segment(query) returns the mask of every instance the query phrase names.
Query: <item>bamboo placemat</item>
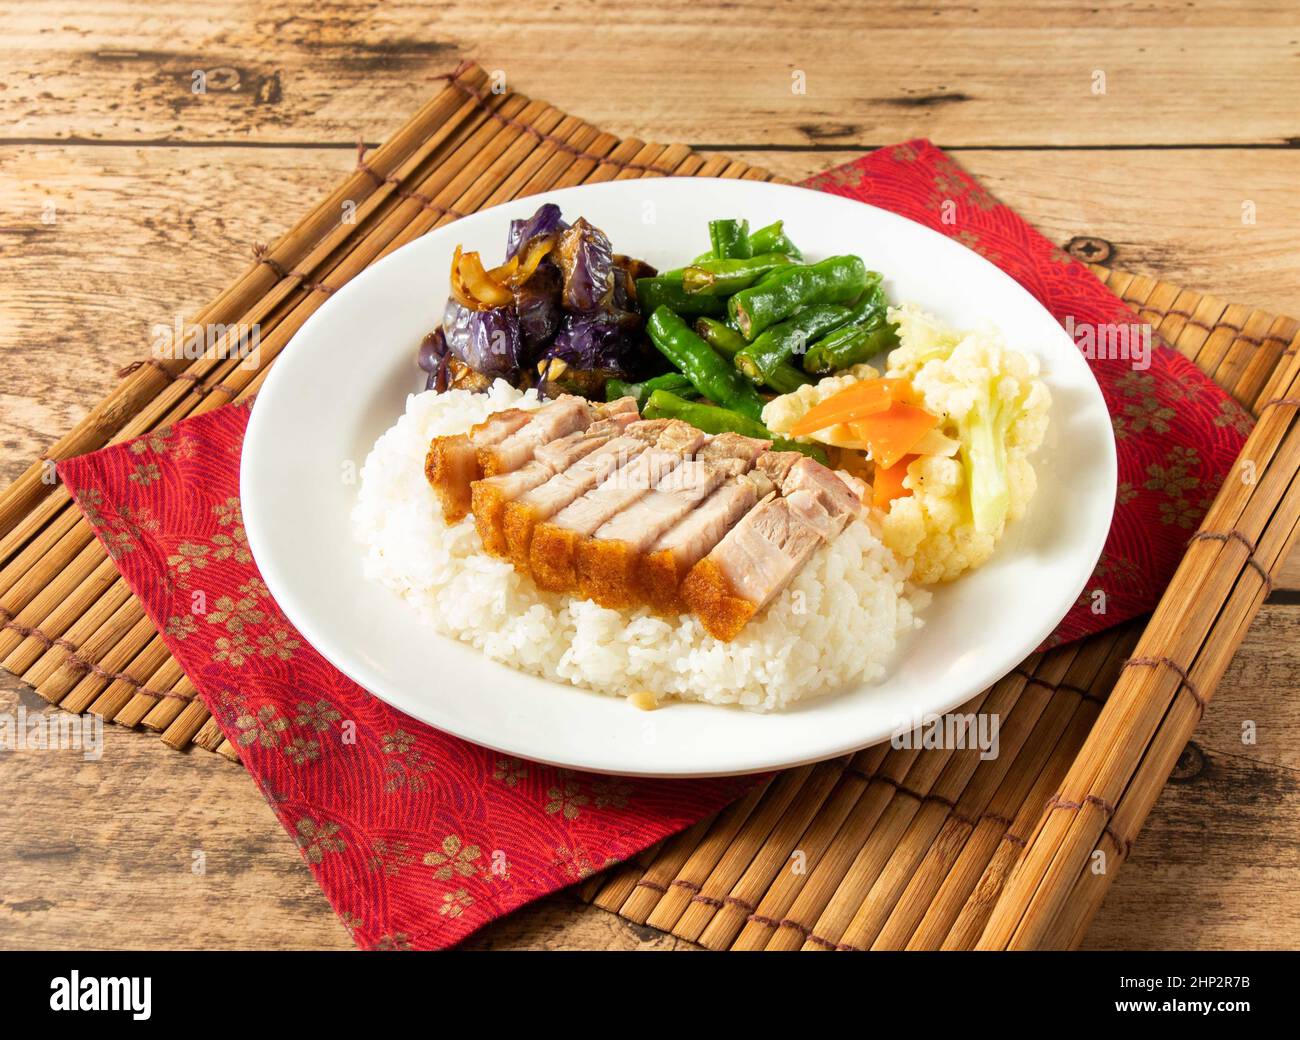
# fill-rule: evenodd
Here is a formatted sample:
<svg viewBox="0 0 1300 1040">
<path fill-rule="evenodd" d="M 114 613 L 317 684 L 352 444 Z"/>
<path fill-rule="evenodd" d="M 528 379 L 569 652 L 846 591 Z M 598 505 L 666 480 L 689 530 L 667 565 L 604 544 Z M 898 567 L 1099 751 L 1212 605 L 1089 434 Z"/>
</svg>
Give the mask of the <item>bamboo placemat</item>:
<svg viewBox="0 0 1300 1040">
<path fill-rule="evenodd" d="M 1261 420 L 1241 454 L 1239 479 L 1228 479 L 1155 615 L 1030 659 L 963 709 L 1001 715 L 1000 756 L 981 762 L 977 752 L 868 749 L 843 759 L 787 771 L 726 810 L 624 866 L 590 879 L 582 894 L 602 907 L 714 948 L 935 948 L 1063 946 L 1077 944 L 1298 533 L 1300 323 L 1117 271 L 1093 268 L 1106 283 Z M 60 707 L 155 731 L 174 749 L 192 744 L 238 759 L 54 474 L 52 462 L 145 434 L 256 392 L 279 351 L 326 298 L 366 266 L 421 234 L 475 210 L 556 187 L 644 176 L 717 176 L 776 181 L 767 171 L 719 156 L 616 138 L 537 100 L 488 90 L 485 71 L 467 64 L 444 78 L 447 85 L 381 149 L 358 155 L 357 170 L 273 246 L 256 246 L 250 268 L 194 318 L 194 323 L 260 327 L 263 365 L 248 371 L 238 359 L 146 360 L 127 366 L 119 386 L 0 496 L 0 664 Z"/>
</svg>

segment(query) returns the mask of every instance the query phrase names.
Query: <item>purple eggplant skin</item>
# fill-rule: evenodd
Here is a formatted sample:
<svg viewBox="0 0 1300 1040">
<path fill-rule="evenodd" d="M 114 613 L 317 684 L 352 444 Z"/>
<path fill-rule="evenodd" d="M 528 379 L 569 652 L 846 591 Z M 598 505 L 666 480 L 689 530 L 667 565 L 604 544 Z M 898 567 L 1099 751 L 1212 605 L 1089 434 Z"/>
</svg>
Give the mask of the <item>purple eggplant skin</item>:
<svg viewBox="0 0 1300 1040">
<path fill-rule="evenodd" d="M 435 364 L 434 345 L 427 340 L 421 354 L 421 367 L 430 372 L 430 387 L 462 386 L 463 376 L 471 374 L 485 386 L 494 378 L 505 378 L 517 387 L 528 387 L 540 373 L 539 389 L 545 396 L 574 391 L 602 401 L 605 382 L 612 377 L 636 382 L 660 373 L 667 362 L 646 338 L 635 292 L 636 278 L 654 276 L 654 269 L 642 261 L 615 253 L 606 234 L 580 217 L 572 226 L 563 221 L 559 207 L 546 202 L 528 219 L 510 221 L 506 262 L 518 256 L 539 237 L 554 236 L 554 250 L 542 258 L 523 283 L 513 287 L 513 304 L 481 312 L 449 299 L 442 324 L 441 361 Z"/>
<path fill-rule="evenodd" d="M 580 218 L 568 229 L 560 235 L 557 251 L 564 278 L 563 301 L 566 309 L 580 313 L 588 313 L 604 309 L 609 306 L 615 284 L 613 254 L 609 240 L 603 232 Z"/>
<path fill-rule="evenodd" d="M 426 335 L 421 343 L 417 358 L 417 363 L 421 369 L 427 372 L 435 372 L 440 361 L 447 351 L 446 339 L 442 329 L 438 328 Z"/>
<path fill-rule="evenodd" d="M 649 342 L 639 327 L 627 327 L 621 314 L 611 313 L 567 314 L 551 345 L 543 354 L 536 367 L 540 375 L 539 392 L 544 396 L 555 396 L 561 393 L 575 393 L 602 401 L 605 384 L 609 378 L 637 381 L 659 373 L 663 367 L 663 359 Z"/>
<path fill-rule="evenodd" d="M 505 261 L 509 261 L 519 252 L 522 246 L 534 237 L 568 229 L 569 225 L 562 219 L 560 207 L 552 203 L 545 203 L 528 219 L 516 219 L 511 221 L 509 226 Z"/>
<path fill-rule="evenodd" d="M 520 375 L 521 338 L 519 321 L 512 307 L 503 307 L 485 311 L 476 311 L 465 307 L 453 298 L 449 300 L 444 314 L 443 329 L 448 349 L 451 355 L 473 370 L 489 378 L 502 377 L 516 384 Z"/>
<path fill-rule="evenodd" d="M 521 367 L 531 368 L 555 335 L 564 316 L 561 298 L 562 275 L 558 267 L 548 259 L 542 260 L 526 282 L 514 290 L 515 306 L 521 337 Z"/>
<path fill-rule="evenodd" d="M 450 356 L 443 328 L 438 328 L 425 336 L 419 350 L 417 362 L 422 371 L 427 373 L 425 389 L 442 393 L 449 388 L 451 380 L 449 369 Z"/>
<path fill-rule="evenodd" d="M 625 370 L 624 359 L 627 355 L 631 339 L 629 332 L 616 315 L 599 313 L 595 314 L 567 314 L 546 355 L 561 358 L 574 367 L 581 369 L 598 369 Z"/>
</svg>

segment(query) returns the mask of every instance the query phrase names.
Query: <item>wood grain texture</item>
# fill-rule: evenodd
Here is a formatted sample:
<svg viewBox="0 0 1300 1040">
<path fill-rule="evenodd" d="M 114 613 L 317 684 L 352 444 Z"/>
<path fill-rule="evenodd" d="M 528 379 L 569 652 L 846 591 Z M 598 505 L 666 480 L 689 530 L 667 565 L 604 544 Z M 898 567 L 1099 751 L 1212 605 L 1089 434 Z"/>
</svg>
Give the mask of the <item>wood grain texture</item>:
<svg viewBox="0 0 1300 1040">
<path fill-rule="evenodd" d="M 437 88 L 431 77 L 472 56 L 522 90 L 619 134 L 727 151 L 794 179 L 849 159 L 869 147 L 923 134 L 950 148 L 979 179 L 1061 245 L 1078 235 L 1105 239 L 1115 265 L 1252 306 L 1300 316 L 1299 197 L 1300 12 L 1286 0 L 1072 4 L 1065 0 L 1009 1 L 960 9 L 887 0 L 879 4 L 668 1 L 635 9 L 601 0 L 577 6 L 523 2 L 485 17 L 482 5 L 356 2 L 213 5 L 185 0 L 142 9 L 119 0 L 0 1 L 7 46 L 0 67 L 0 263 L 6 290 L 0 298 L 0 481 L 9 481 L 112 386 L 118 366 L 147 352 L 149 326 L 194 311 L 244 267 L 252 242 L 271 240 L 350 169 L 355 139 L 382 140 Z M 0 857 L 0 947 L 349 948 L 352 943 L 244 771 L 213 755 L 165 753 L 153 736 L 107 727 L 104 759 L 86 763 L 74 752 L 1 752 Z M 1300 916 L 1296 884 L 1300 766 L 1300 553 L 1252 629 L 1088 936 L 1087 947 L 1294 947 Z M 687 949 L 690 945 L 579 903 L 565 891 L 494 924 L 469 942 L 483 948 Z M 9 676 L 0 676 L 0 712 L 49 708 Z M 726 68 L 697 59 L 716 45 L 718 24 L 730 25 Z M 193 93 L 195 70 L 205 73 L 207 93 Z M 1255 224 L 1242 223 L 1243 202 L 1255 204 Z M 205 853 L 205 873 L 192 873 L 194 852 Z"/>
<path fill-rule="evenodd" d="M 414 0 L 379 5 L 291 0 L 270 6 L 247 1 L 216 6 L 196 0 L 173 0 L 149 17 L 125 0 L 30 3 L 7 2 L 6 41 L 20 66 L 3 80 L 10 136 L 47 139 L 322 142 L 385 137 L 428 93 L 428 78 L 469 55 L 534 94 L 622 136 L 671 141 L 798 146 L 833 144 L 865 146 L 912 136 L 921 128 L 942 145 L 1147 145 L 1155 143 L 1287 143 L 1297 134 L 1292 101 L 1300 90 L 1296 10 L 1284 0 L 1255 0 L 1247 11 L 1231 0 L 1157 0 L 1137 6 L 1109 0 L 1084 8 L 1064 0 L 965 6 L 789 0 L 773 3 L 679 0 L 639 6 L 633 16 L 616 0 L 577 4 L 524 3 L 499 14 L 464 0 L 430 6 Z M 719 26 L 726 26 L 726 63 L 697 60 L 717 50 Z M 195 72 L 206 73 L 206 94 L 194 93 Z M 802 73 L 806 91 L 795 93 L 793 73 Z M 1098 73 L 1105 75 L 1105 94 L 1093 92 Z"/>
<path fill-rule="evenodd" d="M 353 149 L 275 150 L 118 148 L 26 148 L 0 148 L 0 261 L 8 290 L 0 298 L 0 349 L 6 364 L 0 386 L 0 482 L 9 483 L 43 448 L 73 425 L 114 385 L 118 368 L 149 353 L 151 325 L 190 316 L 247 267 L 253 243 L 274 239 L 353 168 Z"/>
</svg>

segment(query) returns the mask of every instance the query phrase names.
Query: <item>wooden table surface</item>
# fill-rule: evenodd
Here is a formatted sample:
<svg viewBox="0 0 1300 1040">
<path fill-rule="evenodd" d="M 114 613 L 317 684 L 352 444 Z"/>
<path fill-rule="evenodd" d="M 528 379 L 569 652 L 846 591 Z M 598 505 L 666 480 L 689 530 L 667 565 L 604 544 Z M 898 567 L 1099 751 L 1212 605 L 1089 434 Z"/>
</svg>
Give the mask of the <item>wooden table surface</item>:
<svg viewBox="0 0 1300 1040">
<path fill-rule="evenodd" d="M 520 89 L 619 134 L 728 152 L 794 179 L 909 136 L 930 136 L 1057 243 L 1092 235 L 1112 245 L 1112 264 L 1252 306 L 1300 316 L 1300 10 L 1292 0 L 1155 0 L 1082 6 L 1060 0 L 940 8 L 903 2 L 690 2 L 549 4 L 522 0 L 497 10 L 466 2 L 163 2 L 2 2 L 0 71 L 0 484 L 12 479 L 113 385 L 118 367 L 147 353 L 151 324 L 194 311 L 245 267 L 252 242 L 271 240 L 351 168 L 355 140 L 382 141 L 438 86 L 429 78 L 470 56 Z M 155 736 L 109 727 L 100 763 L 67 752 L 0 752 L 0 947 L 350 947 L 350 940 L 243 770 L 213 754 L 169 752 Z M 1295 947 L 1300 930 L 1300 561 L 1295 558 L 1249 634 L 1085 942 L 1093 948 Z M 687 945 L 559 894 L 486 929 L 471 945 L 497 947 L 669 948 Z M 0 712 L 46 704 L 7 675 L 0 679 Z M 1255 722 L 1258 743 L 1242 744 L 1245 721 Z M 197 850 L 206 853 L 206 873 L 190 870 Z"/>
</svg>

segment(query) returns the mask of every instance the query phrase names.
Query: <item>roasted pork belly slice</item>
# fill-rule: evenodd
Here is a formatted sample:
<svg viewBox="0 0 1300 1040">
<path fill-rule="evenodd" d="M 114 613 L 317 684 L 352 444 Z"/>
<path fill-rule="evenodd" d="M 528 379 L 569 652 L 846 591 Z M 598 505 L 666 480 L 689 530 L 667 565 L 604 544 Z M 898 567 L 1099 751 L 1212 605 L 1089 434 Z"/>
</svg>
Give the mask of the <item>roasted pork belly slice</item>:
<svg viewBox="0 0 1300 1040">
<path fill-rule="evenodd" d="M 560 468 L 545 482 L 506 504 L 503 519 L 503 526 L 508 554 L 518 570 L 526 574 L 529 569 L 529 552 L 533 531 L 537 523 L 544 521 L 585 493 L 655 442 L 670 420 L 663 419 L 635 421 L 632 415 L 618 415 L 609 420 L 623 426 L 623 434 L 567 468 Z"/>
<path fill-rule="evenodd" d="M 540 587 L 556 592 L 576 592 L 578 588 L 576 565 L 577 546 L 609 519 L 644 496 L 685 459 L 683 452 L 694 452 L 704 441 L 705 435 L 687 424 L 674 420 L 668 423 L 654 445 L 608 476 L 595 487 L 560 510 L 548 521 L 538 524 L 534 529 L 529 550 L 529 563 L 534 579 Z"/>
<path fill-rule="evenodd" d="M 755 439 L 732 432 L 724 432 L 713 437 L 701 447 L 697 455 L 698 459 L 712 463 L 730 477 L 751 470 L 756 460 L 771 446 L 769 441 Z"/>
<path fill-rule="evenodd" d="M 724 469 L 707 461 L 697 459 L 684 461 L 666 475 L 642 497 L 601 525 L 592 538 L 578 544 L 576 565 L 580 593 L 604 607 L 629 608 L 641 599 L 637 585 L 638 566 L 646 550 L 665 531 L 694 509 L 720 485 L 727 475 Z"/>
<path fill-rule="evenodd" d="M 533 461 L 514 471 L 478 480 L 472 486 L 472 506 L 476 524 L 485 548 L 491 555 L 505 557 L 510 554 L 505 531 L 505 512 L 507 505 L 571 466 L 624 432 L 637 419 L 637 413 L 620 411 L 607 418 L 597 420 L 586 429 L 537 447 Z"/>
<path fill-rule="evenodd" d="M 598 419 L 584 430 L 550 442 L 537 448 L 533 460 L 549 465 L 553 472 L 557 472 L 571 464 L 574 460 L 571 456 L 569 446 L 584 437 L 609 439 L 624 434 L 627 430 L 638 418 L 636 414 L 619 413 L 609 417 Z"/>
<path fill-rule="evenodd" d="M 533 412 L 531 422 L 498 443 L 480 448 L 478 452 L 478 462 L 484 476 L 491 476 L 515 470 L 532 460 L 537 449 L 541 446 L 569 434 L 586 428 L 593 421 L 593 409 L 583 398 L 571 395 L 563 395 Z"/>
<path fill-rule="evenodd" d="M 598 417 L 604 418 L 624 415 L 629 416 L 633 419 L 639 418 L 639 412 L 635 396 L 626 396 L 621 398 L 595 406 L 595 411 Z"/>
<path fill-rule="evenodd" d="M 679 593 L 681 583 L 693 565 L 714 548 L 723 537 L 760 499 L 774 490 L 775 484 L 758 470 L 725 482 L 695 508 L 657 538 L 648 548 L 638 565 L 637 584 L 640 597 L 654 609 L 665 614 L 679 613 L 685 609 Z"/>
<path fill-rule="evenodd" d="M 675 452 L 684 455 L 691 455 L 707 443 L 709 436 L 693 426 L 680 420 L 668 420 L 657 438 L 655 446 L 661 450 Z"/>
<path fill-rule="evenodd" d="M 787 499 L 773 494 L 744 516 L 707 556 L 697 563 L 682 582 L 681 597 L 711 635 L 725 642 L 734 639 L 749 621 L 781 591 L 824 541 L 818 533 L 795 514 Z"/>
<path fill-rule="evenodd" d="M 764 473 L 780 488 L 791 469 L 801 460 L 805 458 L 801 453 L 792 451 L 773 452 L 769 451 L 762 454 L 755 462 L 755 468 Z"/>
<path fill-rule="evenodd" d="M 792 511 L 825 540 L 830 541 L 852 520 L 861 514 L 862 502 L 836 473 L 812 459 L 804 458 L 792 466 L 782 483 L 781 490 Z"/>
<path fill-rule="evenodd" d="M 554 474 L 567 468 L 607 443 L 625 427 L 630 416 L 598 420 L 586 429 L 551 442 L 538 448 L 533 460 L 517 470 L 477 480 L 472 485 L 472 511 L 484 548 L 490 555 L 504 557 L 508 555 L 508 545 L 505 534 L 504 521 L 506 505 L 549 480 Z"/>
<path fill-rule="evenodd" d="M 506 409 L 491 415 L 483 422 L 471 428 L 467 433 L 433 438 L 426 458 L 425 475 L 441 502 L 444 519 L 449 523 L 457 522 L 469 512 L 471 504 L 471 483 L 482 475 L 478 452 L 504 441 L 531 421 L 535 413 L 518 409 Z"/>
<path fill-rule="evenodd" d="M 527 573 L 529 568 L 529 551 L 534 530 L 537 524 L 545 521 L 595 486 L 648 447 L 647 443 L 632 431 L 608 442 L 568 467 L 557 471 L 544 482 L 505 504 L 502 524 L 508 555 L 520 571 Z"/>
</svg>

